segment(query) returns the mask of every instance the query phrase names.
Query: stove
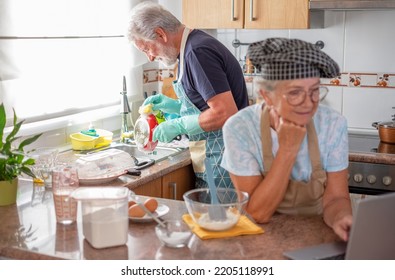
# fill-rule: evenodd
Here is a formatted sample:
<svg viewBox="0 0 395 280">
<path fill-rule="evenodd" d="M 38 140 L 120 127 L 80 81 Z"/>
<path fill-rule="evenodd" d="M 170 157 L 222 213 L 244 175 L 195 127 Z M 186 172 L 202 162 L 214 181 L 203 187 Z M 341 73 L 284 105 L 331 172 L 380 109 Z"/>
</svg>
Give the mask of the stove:
<svg viewBox="0 0 395 280">
<path fill-rule="evenodd" d="M 395 191 L 395 164 L 380 163 L 361 161 L 349 161 L 349 189 L 351 193 L 374 195 Z M 364 135 L 353 135 L 349 134 L 349 152 L 355 154 L 367 154 L 378 157 L 382 156 L 395 158 L 395 145 L 381 142 L 378 136 Z"/>
</svg>

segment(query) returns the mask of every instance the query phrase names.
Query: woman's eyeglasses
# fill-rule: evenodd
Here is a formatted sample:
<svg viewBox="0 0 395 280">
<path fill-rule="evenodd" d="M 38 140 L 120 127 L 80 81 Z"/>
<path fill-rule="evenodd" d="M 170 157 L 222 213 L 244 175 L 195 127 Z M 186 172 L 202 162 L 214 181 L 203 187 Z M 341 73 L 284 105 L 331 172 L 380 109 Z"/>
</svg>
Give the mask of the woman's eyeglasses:
<svg viewBox="0 0 395 280">
<path fill-rule="evenodd" d="M 318 102 L 323 100 L 326 96 L 328 92 L 328 88 L 326 87 L 319 87 L 312 90 L 307 93 L 306 91 L 298 89 L 289 91 L 285 93 L 284 92 L 284 96 L 290 105 L 295 106 L 301 105 L 305 100 L 307 95 L 309 95 L 311 99 L 312 102 Z"/>
</svg>

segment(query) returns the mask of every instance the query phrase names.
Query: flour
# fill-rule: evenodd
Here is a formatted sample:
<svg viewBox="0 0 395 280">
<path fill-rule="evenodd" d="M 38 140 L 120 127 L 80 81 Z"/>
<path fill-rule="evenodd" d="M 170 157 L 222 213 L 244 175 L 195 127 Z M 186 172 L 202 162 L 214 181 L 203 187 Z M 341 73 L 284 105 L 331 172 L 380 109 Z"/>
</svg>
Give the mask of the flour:
<svg viewBox="0 0 395 280">
<path fill-rule="evenodd" d="M 126 243 L 127 241 L 128 226 L 129 224 L 127 215 L 120 215 L 115 209 L 109 208 L 105 208 L 98 211 L 84 215 L 83 218 L 83 233 L 88 242 L 95 248 L 103 248 L 122 245 Z"/>
<path fill-rule="evenodd" d="M 208 230 L 215 231 L 221 231 L 226 230 L 232 227 L 238 222 L 240 214 L 235 214 L 232 209 L 228 209 L 226 212 L 226 220 L 220 221 L 211 220 L 211 219 L 208 213 L 203 214 L 199 217 L 198 222 L 199 226 Z"/>
</svg>

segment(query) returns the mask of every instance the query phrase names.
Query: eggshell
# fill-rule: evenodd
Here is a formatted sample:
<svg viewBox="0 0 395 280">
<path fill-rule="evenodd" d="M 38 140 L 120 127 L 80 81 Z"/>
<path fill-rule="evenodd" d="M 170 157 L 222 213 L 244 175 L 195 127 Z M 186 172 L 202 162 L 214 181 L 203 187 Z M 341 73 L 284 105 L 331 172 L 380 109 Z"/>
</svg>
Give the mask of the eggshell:
<svg viewBox="0 0 395 280">
<path fill-rule="evenodd" d="M 140 218 L 144 216 L 145 214 L 144 210 L 140 208 L 137 204 L 135 204 L 131 206 L 128 211 L 129 216 L 135 218 Z"/>
<path fill-rule="evenodd" d="M 144 203 L 144 205 L 151 213 L 155 212 L 156 208 L 157 210 L 158 205 L 158 201 L 156 199 L 152 198 L 148 198 Z"/>
</svg>

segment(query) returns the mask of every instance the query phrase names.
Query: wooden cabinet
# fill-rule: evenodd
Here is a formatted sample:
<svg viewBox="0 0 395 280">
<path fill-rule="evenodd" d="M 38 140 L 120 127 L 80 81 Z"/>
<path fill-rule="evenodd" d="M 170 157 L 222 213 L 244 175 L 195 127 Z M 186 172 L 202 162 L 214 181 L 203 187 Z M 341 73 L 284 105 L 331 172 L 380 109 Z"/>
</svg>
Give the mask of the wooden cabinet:
<svg viewBox="0 0 395 280">
<path fill-rule="evenodd" d="M 161 188 L 162 184 L 162 178 L 157 178 L 157 179 L 133 189 L 133 192 L 138 195 L 142 195 L 156 197 L 160 197 L 162 196 L 162 192 Z"/>
<path fill-rule="evenodd" d="M 195 176 L 191 163 L 190 165 L 180 168 L 152 181 L 133 189 L 136 194 L 148 196 L 165 198 L 172 199 L 183 200 L 183 194 L 190 189 L 194 188 L 195 180 Z"/>
<path fill-rule="evenodd" d="M 228 28 L 241 29 L 239 28 L 254 29 L 305 29 L 309 28 L 309 0 L 214 0 L 183 0 L 182 5 L 182 21 L 187 26 L 193 28 L 209 29 Z"/>
<path fill-rule="evenodd" d="M 195 182 L 195 175 L 193 170 L 192 165 L 189 165 L 174 171 L 162 177 L 162 197 L 172 199 L 183 200 L 183 194 L 187 191 L 194 188 Z"/>
</svg>

